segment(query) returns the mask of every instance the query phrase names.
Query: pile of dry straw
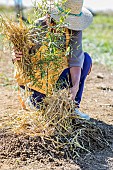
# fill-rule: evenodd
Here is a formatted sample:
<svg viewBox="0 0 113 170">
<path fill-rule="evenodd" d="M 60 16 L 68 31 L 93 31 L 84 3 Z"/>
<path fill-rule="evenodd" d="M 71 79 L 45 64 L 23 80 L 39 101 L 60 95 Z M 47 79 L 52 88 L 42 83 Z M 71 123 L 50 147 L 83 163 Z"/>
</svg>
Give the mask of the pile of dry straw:
<svg viewBox="0 0 113 170">
<path fill-rule="evenodd" d="M 10 42 L 13 44 L 14 50 L 19 51 L 21 51 L 24 57 L 22 57 L 20 62 L 18 62 L 19 66 L 22 69 L 23 73 L 24 74 L 30 78 L 32 74 L 33 77 L 34 74 L 31 63 L 31 55 L 29 53 L 29 49 L 33 47 L 34 45 L 32 41 L 31 42 L 31 37 L 29 28 L 23 23 L 21 18 L 20 17 L 20 22 L 18 23 L 16 23 L 10 19 L 6 18 L 2 18 L 2 32 L 9 41 Z"/>
<path fill-rule="evenodd" d="M 63 155 L 67 158 L 75 159 L 76 156 L 80 156 L 81 154 L 96 150 L 97 149 L 101 149 L 109 145 L 108 144 L 108 143 L 104 137 L 102 130 L 92 122 L 82 119 L 76 115 L 73 114 L 74 108 L 75 108 L 74 103 L 69 100 L 68 99 L 68 92 L 65 90 L 61 90 L 63 91 L 53 93 L 53 95 L 46 97 L 43 104 L 41 105 L 39 110 L 37 111 L 20 111 L 17 113 L 12 113 L 9 118 L 7 123 L 9 123 L 14 132 L 18 134 L 22 134 L 34 137 L 38 136 L 41 138 L 42 142 L 43 148 L 46 148 L 50 153 L 54 151 L 54 153 L 56 152 Z"/>
</svg>

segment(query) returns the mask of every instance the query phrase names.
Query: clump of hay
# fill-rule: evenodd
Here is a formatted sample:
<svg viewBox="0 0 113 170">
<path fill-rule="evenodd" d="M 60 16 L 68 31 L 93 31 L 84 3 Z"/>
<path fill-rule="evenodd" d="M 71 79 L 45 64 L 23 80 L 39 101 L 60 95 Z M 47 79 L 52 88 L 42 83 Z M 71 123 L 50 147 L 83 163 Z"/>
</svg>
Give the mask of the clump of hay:
<svg viewBox="0 0 113 170">
<path fill-rule="evenodd" d="M 29 53 L 29 49 L 31 49 L 34 45 L 34 44 L 31 39 L 30 30 L 23 22 L 21 18 L 20 17 L 20 22 L 18 23 L 15 22 L 10 19 L 6 18 L 0 18 L 2 19 L 1 24 L 2 22 L 2 28 L 3 28 L 2 32 L 5 36 L 7 40 L 13 44 L 15 50 L 17 51 L 21 51 L 23 56 L 21 59 L 22 60 L 17 62 L 17 63 L 22 70 L 23 74 L 24 75 L 29 77 L 29 79 L 35 76 L 33 75 L 35 74 L 32 68 L 32 63 L 31 59 L 32 55 Z"/>
<path fill-rule="evenodd" d="M 77 156 L 80 156 L 81 153 L 93 151 L 96 149 L 101 149 L 108 145 L 107 141 L 106 141 L 100 128 L 98 127 L 93 123 L 80 118 L 79 116 L 73 114 L 74 108 L 75 108 L 75 104 L 69 98 L 69 94 L 67 90 L 63 90 L 58 92 L 54 92 L 53 95 L 46 97 L 43 104 L 41 105 L 40 110 L 32 112 L 20 112 L 14 116 L 14 114 L 10 116 L 12 117 L 13 115 L 13 119 L 11 122 L 11 126 L 13 127 L 13 131 L 17 133 L 18 134 L 26 134 L 30 136 L 37 136 L 41 138 L 43 147 L 47 149 L 52 154 L 53 151 L 62 154 L 67 158 L 68 157 L 72 159 L 73 159 Z"/>
</svg>

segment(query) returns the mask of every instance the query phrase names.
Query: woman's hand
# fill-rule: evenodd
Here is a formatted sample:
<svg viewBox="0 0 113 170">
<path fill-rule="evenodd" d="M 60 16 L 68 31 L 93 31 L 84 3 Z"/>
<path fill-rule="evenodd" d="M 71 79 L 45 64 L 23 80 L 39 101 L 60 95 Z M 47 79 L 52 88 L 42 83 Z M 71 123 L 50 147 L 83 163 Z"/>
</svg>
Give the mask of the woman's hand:
<svg viewBox="0 0 113 170">
<path fill-rule="evenodd" d="M 75 85 L 77 86 L 72 86 L 74 87 L 70 88 L 71 99 L 74 100 L 75 100 L 76 95 L 79 89 L 79 85 Z"/>
<path fill-rule="evenodd" d="M 23 56 L 22 51 L 20 51 L 15 48 L 13 48 L 13 54 L 12 52 L 13 60 L 12 58 L 13 62 L 20 61 L 21 61 L 22 57 Z"/>
</svg>

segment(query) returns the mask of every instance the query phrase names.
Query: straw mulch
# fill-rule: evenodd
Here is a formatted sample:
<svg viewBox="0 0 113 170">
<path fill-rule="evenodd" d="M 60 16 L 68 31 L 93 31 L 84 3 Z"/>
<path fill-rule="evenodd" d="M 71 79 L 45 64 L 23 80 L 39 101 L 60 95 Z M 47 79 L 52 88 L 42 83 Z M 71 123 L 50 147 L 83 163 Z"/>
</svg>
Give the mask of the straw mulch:
<svg viewBox="0 0 113 170">
<path fill-rule="evenodd" d="M 32 138 L 37 138 L 41 144 L 44 150 L 47 150 L 49 155 L 61 155 L 66 158 L 69 158 L 74 159 L 82 154 L 86 153 L 91 152 L 98 149 L 102 149 L 109 145 L 103 134 L 103 131 L 93 122 L 82 119 L 73 113 L 75 106 L 73 102 L 68 98 L 68 94 L 67 90 L 61 90 L 63 91 L 56 92 L 52 95 L 45 98 L 44 102 L 40 105 L 40 109 L 37 111 L 21 111 L 15 114 L 13 112 L 12 114 L 5 125 L 5 128 L 7 123 L 9 123 L 11 128 L 16 134 L 21 135 L 23 134 L 28 136 L 32 136 Z"/>
</svg>

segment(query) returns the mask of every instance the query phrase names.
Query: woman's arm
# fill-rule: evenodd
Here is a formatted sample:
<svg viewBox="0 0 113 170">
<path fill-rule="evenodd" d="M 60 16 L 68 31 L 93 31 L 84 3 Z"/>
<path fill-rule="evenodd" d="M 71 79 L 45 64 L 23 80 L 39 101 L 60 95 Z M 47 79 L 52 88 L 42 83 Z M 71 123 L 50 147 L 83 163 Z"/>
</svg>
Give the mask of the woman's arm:
<svg viewBox="0 0 113 170">
<path fill-rule="evenodd" d="M 81 74 L 81 67 L 78 67 L 74 66 L 76 67 L 71 67 L 70 70 L 71 77 L 72 81 L 72 85 L 73 85 L 71 89 L 70 90 L 71 96 L 73 101 L 74 100 L 75 100 L 76 95 L 79 89 L 79 86 Z"/>
<path fill-rule="evenodd" d="M 83 66 L 84 58 L 84 53 L 82 49 L 82 31 L 78 31 L 70 30 L 71 34 L 70 45 L 71 49 L 69 57 L 69 63 L 70 71 L 72 82 L 73 87 L 70 89 L 71 97 L 72 95 L 72 100 L 75 100 L 76 95 L 78 91 L 79 87 L 81 74 L 81 70 Z"/>
</svg>

